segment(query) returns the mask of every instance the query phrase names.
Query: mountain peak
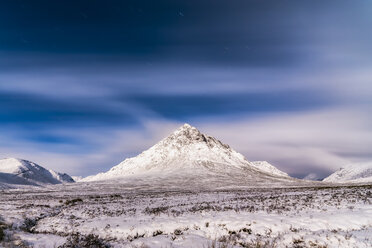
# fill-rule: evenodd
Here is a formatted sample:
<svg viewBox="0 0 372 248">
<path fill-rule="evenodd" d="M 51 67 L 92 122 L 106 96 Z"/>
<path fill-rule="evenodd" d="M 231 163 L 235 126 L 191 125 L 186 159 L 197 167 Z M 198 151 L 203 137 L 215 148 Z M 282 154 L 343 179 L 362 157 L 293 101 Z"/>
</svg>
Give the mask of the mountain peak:
<svg viewBox="0 0 372 248">
<path fill-rule="evenodd" d="M 181 126 L 176 130 L 173 133 L 173 134 L 178 136 L 181 135 L 192 136 L 199 135 L 201 134 L 199 130 L 196 128 L 186 123 L 185 124 Z"/>
<path fill-rule="evenodd" d="M 187 123 L 184 123 L 180 128 L 188 129 L 192 128 L 196 128 Z"/>
<path fill-rule="evenodd" d="M 194 127 L 187 123 L 184 124 L 178 128 L 175 132 L 189 132 L 200 133 L 200 131 L 195 127 Z"/>
<path fill-rule="evenodd" d="M 217 139 L 208 135 L 206 135 L 200 132 L 197 128 L 186 123 L 180 127 L 176 130 L 173 133 L 163 140 L 163 144 L 167 146 L 171 144 L 176 146 L 179 147 L 186 145 L 198 143 L 205 143 L 208 147 L 221 146 L 225 148 L 226 149 L 230 149 L 230 147 Z"/>
</svg>

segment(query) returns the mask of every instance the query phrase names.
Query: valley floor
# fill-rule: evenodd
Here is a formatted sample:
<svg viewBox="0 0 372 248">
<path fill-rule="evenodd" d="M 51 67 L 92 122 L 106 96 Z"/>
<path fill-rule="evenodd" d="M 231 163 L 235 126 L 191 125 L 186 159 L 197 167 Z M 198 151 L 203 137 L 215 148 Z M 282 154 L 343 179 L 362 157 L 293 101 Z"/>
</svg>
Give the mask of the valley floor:
<svg viewBox="0 0 372 248">
<path fill-rule="evenodd" d="M 76 183 L 66 186 L 0 191 L 0 247 L 165 247 L 332 247 L 372 247 L 372 185 L 356 186 L 317 186 L 297 188 L 256 189 L 207 191 L 139 191 L 131 189 L 122 189 L 120 184 L 110 185 L 96 185 L 93 190 L 89 185 Z"/>
</svg>

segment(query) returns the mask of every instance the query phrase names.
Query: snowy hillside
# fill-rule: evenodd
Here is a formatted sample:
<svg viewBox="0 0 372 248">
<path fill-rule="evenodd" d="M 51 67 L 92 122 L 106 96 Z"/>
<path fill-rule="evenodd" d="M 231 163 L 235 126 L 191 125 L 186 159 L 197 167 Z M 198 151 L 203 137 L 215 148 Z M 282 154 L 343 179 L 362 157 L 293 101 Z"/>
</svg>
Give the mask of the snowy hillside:
<svg viewBox="0 0 372 248">
<path fill-rule="evenodd" d="M 55 184 L 73 182 L 75 181 L 68 175 L 63 173 L 59 173 L 52 170 L 48 170 L 30 161 L 20 159 L 12 158 L 0 159 L 0 183 L 2 188 L 11 187 L 10 185 L 34 185 Z"/>
<path fill-rule="evenodd" d="M 71 176 L 72 179 L 76 182 L 78 182 L 82 180 L 84 178 L 81 176 Z"/>
<path fill-rule="evenodd" d="M 289 177 L 290 176 L 286 173 L 278 169 L 277 168 L 266 161 L 252 161 L 251 164 L 258 169 L 259 169 L 266 172 L 271 174 L 285 177 Z"/>
<path fill-rule="evenodd" d="M 197 177 L 209 179 L 215 176 L 224 176 L 228 179 L 235 176 L 242 177 L 247 180 L 265 180 L 266 177 L 284 179 L 290 179 L 286 173 L 280 171 L 266 162 L 257 162 L 253 163 L 246 160 L 243 155 L 233 150 L 229 146 L 210 136 L 202 134 L 195 127 L 185 124 L 170 135 L 149 149 L 143 152 L 139 155 L 125 160 L 105 173 L 100 173 L 94 176 L 87 177 L 82 181 L 90 181 L 107 180 L 115 178 L 119 178 L 131 175 L 138 176 L 154 176 L 171 177 L 176 175 L 184 177 Z"/>
<path fill-rule="evenodd" d="M 363 182 L 372 182 L 372 162 L 368 162 L 370 163 L 363 163 L 353 164 L 339 170 L 335 172 L 323 180 L 323 181 L 328 182 L 340 183 L 347 182 L 356 182 L 354 183 Z"/>
</svg>

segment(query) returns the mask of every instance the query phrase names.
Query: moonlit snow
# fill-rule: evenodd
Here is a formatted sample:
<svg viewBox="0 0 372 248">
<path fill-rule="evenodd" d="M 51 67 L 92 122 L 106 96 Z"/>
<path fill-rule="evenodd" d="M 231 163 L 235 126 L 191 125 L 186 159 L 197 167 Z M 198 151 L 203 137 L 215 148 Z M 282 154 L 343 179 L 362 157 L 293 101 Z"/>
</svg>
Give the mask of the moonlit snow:
<svg viewBox="0 0 372 248">
<path fill-rule="evenodd" d="M 229 146 L 189 125 L 185 124 L 155 145 L 137 156 L 125 160 L 108 171 L 84 178 L 74 177 L 77 182 L 65 174 L 49 171 L 29 161 L 13 159 L 0 160 L 2 186 L 0 193 L 0 247 L 201 247 L 372 247 L 372 184 L 364 178 L 370 178 L 370 167 L 361 165 L 358 170 L 343 169 L 322 182 L 296 179 L 265 161 L 250 161 Z"/>
</svg>

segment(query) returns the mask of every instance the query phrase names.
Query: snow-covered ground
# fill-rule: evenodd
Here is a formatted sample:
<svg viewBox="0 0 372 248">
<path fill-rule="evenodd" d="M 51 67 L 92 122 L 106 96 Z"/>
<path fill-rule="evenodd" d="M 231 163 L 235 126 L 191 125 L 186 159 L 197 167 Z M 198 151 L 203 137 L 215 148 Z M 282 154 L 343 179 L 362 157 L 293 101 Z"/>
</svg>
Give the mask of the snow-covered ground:
<svg viewBox="0 0 372 248">
<path fill-rule="evenodd" d="M 49 186 L 45 188 L 30 187 L 21 189 L 0 191 L 0 226 L 4 231 L 4 240 L 0 247 L 24 246 L 41 247 L 72 247 L 71 244 L 80 244 L 80 247 L 372 247 L 372 185 L 337 186 L 325 185 L 291 188 L 259 188 L 207 190 L 191 190 L 187 189 L 161 190 L 140 187 L 144 190 L 138 190 L 125 184 L 102 183 L 80 183 Z"/>
</svg>

